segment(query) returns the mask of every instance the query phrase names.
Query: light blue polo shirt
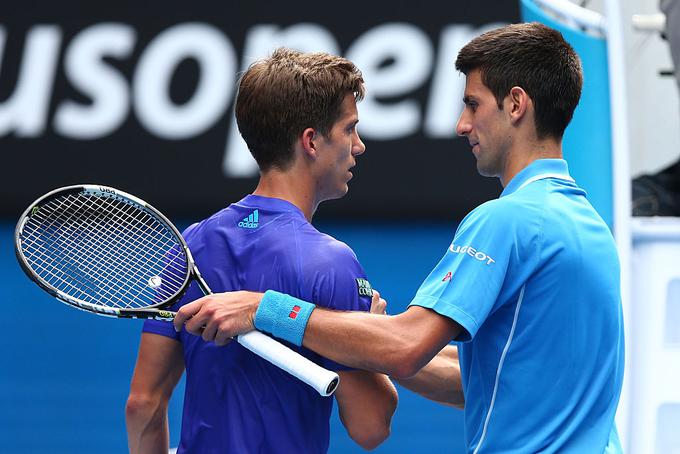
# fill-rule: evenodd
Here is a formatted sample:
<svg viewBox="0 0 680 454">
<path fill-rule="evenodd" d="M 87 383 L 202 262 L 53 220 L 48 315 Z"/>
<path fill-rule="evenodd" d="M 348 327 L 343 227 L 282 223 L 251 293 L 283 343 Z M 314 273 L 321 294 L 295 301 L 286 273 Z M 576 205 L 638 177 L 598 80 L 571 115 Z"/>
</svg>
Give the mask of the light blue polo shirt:
<svg viewBox="0 0 680 454">
<path fill-rule="evenodd" d="M 428 308 L 459 323 L 465 329 L 458 339 L 462 378 L 465 395 L 465 431 L 469 453 L 589 453 L 620 452 L 614 421 L 623 378 L 624 354 L 622 310 L 620 301 L 619 262 L 611 232 L 570 176 L 564 159 L 536 160 L 511 180 L 499 198 L 479 206 L 462 221 L 447 252 L 419 289 L 411 304 Z"/>
</svg>

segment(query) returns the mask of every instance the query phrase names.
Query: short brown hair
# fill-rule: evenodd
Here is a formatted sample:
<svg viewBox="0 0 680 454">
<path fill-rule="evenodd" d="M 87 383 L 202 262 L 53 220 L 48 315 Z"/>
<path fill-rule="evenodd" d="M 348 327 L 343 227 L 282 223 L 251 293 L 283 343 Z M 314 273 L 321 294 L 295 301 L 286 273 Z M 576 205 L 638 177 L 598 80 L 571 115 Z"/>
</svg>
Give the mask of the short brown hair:
<svg viewBox="0 0 680 454">
<path fill-rule="evenodd" d="M 235 111 L 239 130 L 262 172 L 274 167 L 286 169 L 293 159 L 293 145 L 298 136 L 308 127 L 314 128 L 324 135 L 328 134 L 341 114 L 342 103 L 347 94 L 353 94 L 357 101 L 362 99 L 365 92 L 362 74 L 353 63 L 344 58 L 323 53 L 304 53 L 285 48 L 279 48 L 270 57 L 253 63 L 240 79 Z"/>
<path fill-rule="evenodd" d="M 492 91 L 501 110 L 503 101 L 514 85 L 524 89 L 533 101 L 535 109 L 535 127 L 539 138 L 552 137 L 560 139 L 572 117 L 580 97 L 583 81 L 581 62 L 574 50 L 564 39 L 560 32 L 539 23 L 530 23 L 514 24 L 490 31 L 475 38 L 460 50 L 455 64 L 457 69 L 466 75 L 479 68 L 484 85 Z"/>
</svg>

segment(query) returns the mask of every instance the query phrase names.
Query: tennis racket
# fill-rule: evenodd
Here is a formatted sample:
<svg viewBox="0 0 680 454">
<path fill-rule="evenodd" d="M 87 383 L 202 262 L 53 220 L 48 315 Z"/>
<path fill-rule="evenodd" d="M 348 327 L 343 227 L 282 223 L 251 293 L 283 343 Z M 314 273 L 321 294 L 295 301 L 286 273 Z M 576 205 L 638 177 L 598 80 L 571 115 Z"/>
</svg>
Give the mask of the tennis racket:
<svg viewBox="0 0 680 454">
<path fill-rule="evenodd" d="M 166 309 L 182 296 L 192 282 L 196 282 L 205 296 L 212 293 L 195 264 L 187 244 L 177 229 L 163 214 L 137 197 L 109 187 L 93 185 L 77 185 L 60 188 L 46 194 L 31 204 L 18 221 L 15 233 L 15 248 L 19 263 L 29 278 L 54 297 L 70 306 L 100 315 L 122 318 L 151 318 L 161 320 L 173 320 L 175 313 Z M 253 331 L 237 337 L 237 341 L 246 348 L 308 384 L 323 396 L 331 396 L 340 381 L 338 375 L 321 367 L 261 332 Z"/>
</svg>

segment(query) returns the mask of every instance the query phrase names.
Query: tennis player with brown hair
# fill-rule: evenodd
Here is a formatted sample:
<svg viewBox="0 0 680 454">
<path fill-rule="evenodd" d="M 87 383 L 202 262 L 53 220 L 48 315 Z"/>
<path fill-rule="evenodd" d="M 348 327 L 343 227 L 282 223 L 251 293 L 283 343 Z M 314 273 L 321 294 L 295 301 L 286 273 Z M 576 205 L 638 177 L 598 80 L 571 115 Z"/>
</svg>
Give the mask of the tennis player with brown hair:
<svg viewBox="0 0 680 454">
<path fill-rule="evenodd" d="M 205 220 L 189 227 L 183 234 L 206 281 L 215 292 L 244 289 L 260 290 L 275 289 L 335 310 L 368 311 L 374 294 L 353 251 L 346 245 L 316 230 L 310 223 L 320 202 L 345 196 L 357 158 L 366 150 L 357 132 L 358 115 L 356 105 L 365 92 L 361 73 L 349 60 L 326 54 L 307 54 L 280 48 L 270 57 L 253 64 L 241 77 L 236 104 L 237 125 L 260 169 L 260 180 L 254 192 Z M 185 367 L 187 375 L 179 453 L 325 453 L 329 445 L 329 419 L 334 399 L 321 397 L 312 388 L 233 342 L 221 347 L 210 341 L 216 333 L 207 325 L 201 338 L 184 331 L 176 332 L 172 323 L 150 320 L 145 325 L 126 409 L 129 446 L 132 453 L 168 452 L 167 408 L 169 399 Z M 340 375 L 341 381 L 335 395 L 341 420 L 353 440 L 366 449 L 373 449 L 388 436 L 397 401 L 396 390 L 386 375 L 345 367 L 303 347 L 291 346 L 303 355 Z M 176 310 L 201 295 L 195 285 L 172 310 Z"/>
</svg>

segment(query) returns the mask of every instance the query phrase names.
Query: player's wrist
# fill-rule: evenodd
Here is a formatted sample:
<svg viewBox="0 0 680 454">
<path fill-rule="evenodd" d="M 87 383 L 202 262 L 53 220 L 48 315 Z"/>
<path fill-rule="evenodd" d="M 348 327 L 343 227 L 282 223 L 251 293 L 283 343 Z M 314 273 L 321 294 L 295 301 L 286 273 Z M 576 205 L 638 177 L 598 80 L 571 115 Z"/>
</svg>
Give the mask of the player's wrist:
<svg viewBox="0 0 680 454">
<path fill-rule="evenodd" d="M 316 306 L 313 304 L 285 294 L 270 290 L 268 290 L 262 297 L 254 318 L 254 325 L 256 329 L 270 333 L 276 337 L 290 342 L 301 347 L 307 323 L 312 312 Z"/>
</svg>

